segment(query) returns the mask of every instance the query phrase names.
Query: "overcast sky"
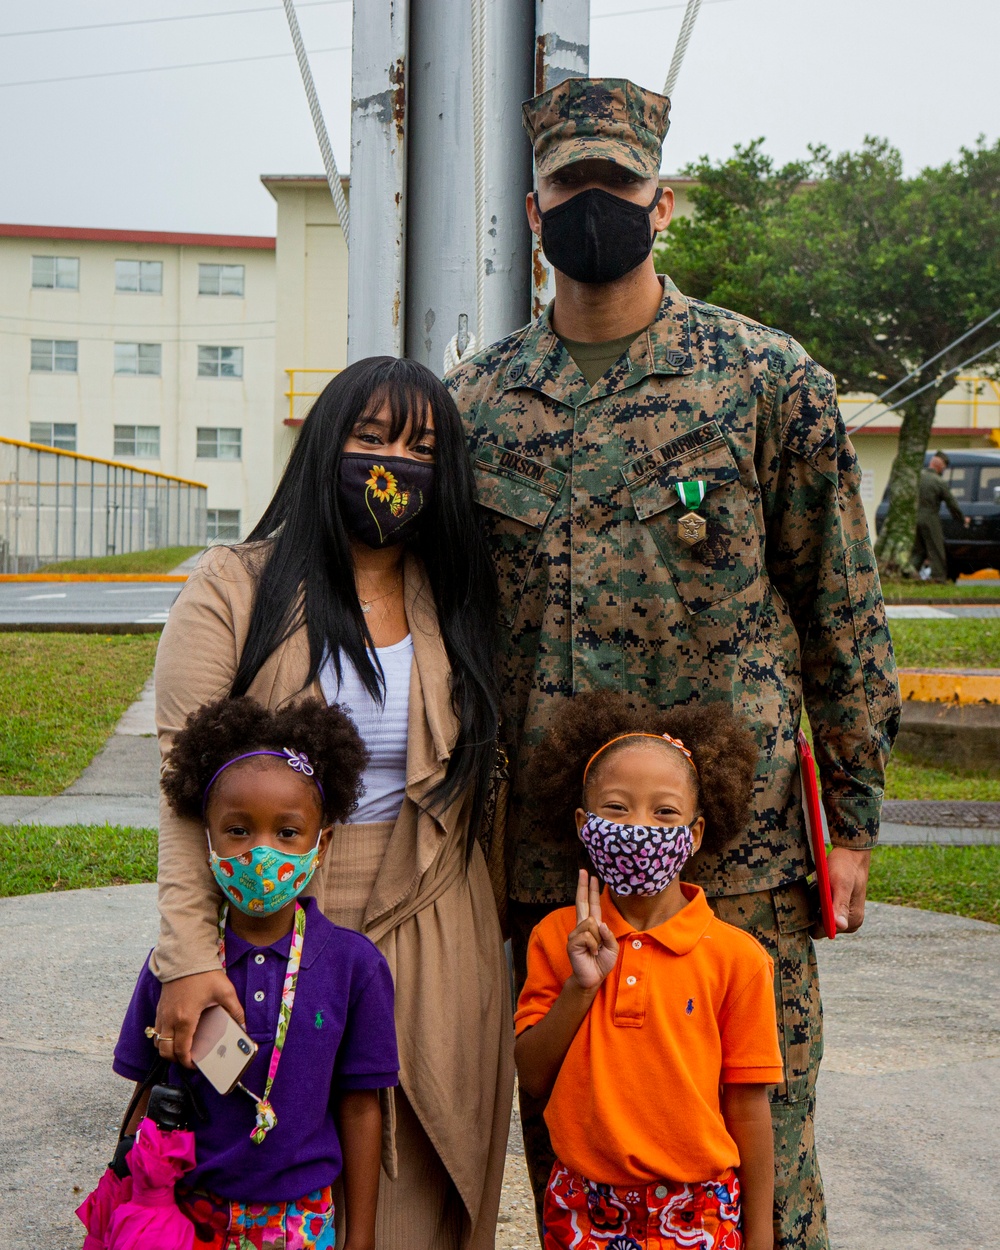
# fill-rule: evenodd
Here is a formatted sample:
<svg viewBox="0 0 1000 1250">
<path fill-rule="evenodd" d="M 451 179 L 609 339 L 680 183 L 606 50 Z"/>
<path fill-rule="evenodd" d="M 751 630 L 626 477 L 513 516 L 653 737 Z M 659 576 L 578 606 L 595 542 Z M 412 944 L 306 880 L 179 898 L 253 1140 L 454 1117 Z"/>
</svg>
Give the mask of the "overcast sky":
<svg viewBox="0 0 1000 1250">
<path fill-rule="evenodd" d="M 258 180 L 263 172 L 321 172 L 322 166 L 279 0 L 0 0 L 0 221 L 57 225 L 273 234 L 275 205 Z M 664 168 L 673 172 L 704 152 L 718 158 L 760 134 L 779 161 L 803 155 L 810 141 L 838 150 L 857 146 L 867 132 L 886 137 L 901 149 L 908 173 L 947 160 L 983 132 L 993 141 L 1000 132 L 1000 79 L 993 58 L 1000 41 L 1000 4 L 995 0 L 705 0 L 674 97 L 673 122 L 665 149 Z M 657 90 L 662 88 L 684 7 L 651 0 L 592 0 L 591 74 L 626 77 Z M 348 158 L 351 0 L 298 0 L 300 19 L 338 162 L 344 172 Z M 138 73 L 124 71 L 238 59 L 236 63 Z M 142 22 L 150 17 L 208 15 L 192 20 Z M 99 29 L 56 32 L 53 28 L 110 24 Z M 222 16 L 222 10 L 258 8 L 265 11 Z"/>
</svg>

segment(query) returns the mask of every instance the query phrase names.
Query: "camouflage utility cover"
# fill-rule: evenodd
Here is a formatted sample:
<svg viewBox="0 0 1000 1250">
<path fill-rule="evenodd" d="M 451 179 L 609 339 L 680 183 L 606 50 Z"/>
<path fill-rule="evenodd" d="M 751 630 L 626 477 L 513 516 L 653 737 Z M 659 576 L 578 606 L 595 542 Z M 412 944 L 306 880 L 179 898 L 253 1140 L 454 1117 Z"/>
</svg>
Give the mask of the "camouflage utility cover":
<svg viewBox="0 0 1000 1250">
<path fill-rule="evenodd" d="M 747 717 L 761 744 L 751 829 L 731 831 L 719 853 L 697 855 L 686 875 L 716 896 L 772 889 L 810 872 L 794 743 L 804 700 L 813 729 L 834 845 L 866 849 L 877 840 L 885 763 L 899 722 L 899 690 L 879 580 L 860 497 L 860 472 L 839 412 L 833 379 L 788 336 L 730 312 L 684 297 L 668 280 L 657 319 L 591 389 L 551 328 L 548 314 L 463 364 L 447 379 L 467 425 L 479 496 L 500 581 L 505 644 L 501 670 L 506 732 L 520 771 L 559 702 L 581 691 L 610 686 L 666 706 L 725 699 Z M 553 828 L 516 781 L 508 848 L 512 897 L 524 902 L 563 902 L 572 898 L 579 853 L 574 829 Z M 707 538 L 692 548 L 680 542 L 675 522 L 683 512 L 675 483 L 704 480 Z"/>
<path fill-rule="evenodd" d="M 669 126 L 670 99 L 643 89 L 626 79 L 570 78 L 522 105 L 523 123 L 533 145 L 537 171 L 544 176 L 583 159 L 607 159 L 643 177 L 659 176 L 662 142 Z"/>
</svg>

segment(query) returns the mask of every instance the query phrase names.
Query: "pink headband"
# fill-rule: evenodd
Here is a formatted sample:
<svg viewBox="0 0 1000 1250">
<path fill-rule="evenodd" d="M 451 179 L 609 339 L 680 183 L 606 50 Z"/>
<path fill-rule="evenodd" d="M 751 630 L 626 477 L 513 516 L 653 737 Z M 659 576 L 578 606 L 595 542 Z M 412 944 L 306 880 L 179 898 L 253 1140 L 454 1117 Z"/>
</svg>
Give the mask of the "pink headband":
<svg viewBox="0 0 1000 1250">
<path fill-rule="evenodd" d="M 206 811 L 208 794 L 218 777 L 229 767 L 239 761 L 258 756 L 270 756 L 284 760 L 294 770 L 304 777 L 312 778 L 320 794 L 325 807 L 325 795 L 322 785 L 315 776 L 315 770 L 305 753 L 297 752 L 290 748 L 285 748 L 281 751 L 265 749 L 252 751 L 241 754 L 223 764 L 213 775 L 204 789 L 202 804 L 202 813 Z"/>
<path fill-rule="evenodd" d="M 631 732 L 616 736 L 597 749 L 590 758 L 585 767 L 583 777 L 583 785 L 585 786 L 589 770 L 595 759 L 610 746 L 627 738 L 638 737 L 650 738 L 655 740 L 664 741 L 679 750 L 689 761 L 697 776 L 698 772 L 691 753 L 681 740 L 673 738 L 668 734 L 657 734 L 646 732 Z"/>
</svg>

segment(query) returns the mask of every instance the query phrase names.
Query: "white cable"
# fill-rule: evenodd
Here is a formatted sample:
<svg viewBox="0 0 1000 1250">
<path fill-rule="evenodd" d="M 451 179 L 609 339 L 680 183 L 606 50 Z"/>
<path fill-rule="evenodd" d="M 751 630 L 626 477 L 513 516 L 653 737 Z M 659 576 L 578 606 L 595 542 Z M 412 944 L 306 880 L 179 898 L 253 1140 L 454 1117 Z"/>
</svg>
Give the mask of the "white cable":
<svg viewBox="0 0 1000 1250">
<path fill-rule="evenodd" d="M 933 356 L 919 365 L 902 379 L 888 388 L 867 404 L 858 412 L 852 415 L 851 420 L 855 421 L 868 409 L 881 402 L 907 382 L 919 375 L 926 368 L 938 360 L 954 347 L 968 338 L 981 328 L 1000 315 L 1000 307 L 992 313 L 955 339 Z M 848 432 L 853 428 L 848 426 Z"/>
<path fill-rule="evenodd" d="M 982 357 L 1000 348 L 1000 338 L 996 341 L 946 372 L 882 410 L 875 413 L 864 421 L 857 425 L 845 427 L 848 433 L 853 433 L 867 425 L 872 421 L 906 405 L 917 396 L 939 385 L 946 379 L 953 375 L 958 373 Z"/>
<path fill-rule="evenodd" d="M 701 4 L 702 0 L 688 0 L 674 52 L 663 90 L 665 96 L 672 98 L 673 93 Z"/>
<path fill-rule="evenodd" d="M 485 115 L 485 59 L 486 27 L 485 0 L 471 0 L 473 138 L 474 142 L 476 285 L 476 336 L 480 342 L 485 342 L 485 224 L 486 202 Z"/>
<path fill-rule="evenodd" d="M 325 123 L 316 92 L 306 51 L 302 40 L 293 0 L 283 0 L 284 6 L 297 59 L 323 161 L 328 183 L 346 244 L 349 248 L 349 213 L 340 178 L 330 144 Z"/>
</svg>

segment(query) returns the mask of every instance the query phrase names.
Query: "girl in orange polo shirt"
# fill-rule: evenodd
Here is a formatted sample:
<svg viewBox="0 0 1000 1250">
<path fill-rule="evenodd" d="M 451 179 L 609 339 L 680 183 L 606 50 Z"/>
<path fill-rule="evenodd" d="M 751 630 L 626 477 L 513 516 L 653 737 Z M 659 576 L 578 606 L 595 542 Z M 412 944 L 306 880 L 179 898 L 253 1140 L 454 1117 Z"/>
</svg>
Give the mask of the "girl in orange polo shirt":
<svg viewBox="0 0 1000 1250">
<path fill-rule="evenodd" d="M 680 868 L 700 846 L 746 825 L 758 752 L 752 735 L 726 704 L 641 712 L 611 690 L 578 697 L 566 705 L 535 754 L 531 792 L 555 819 L 572 820 L 599 878 L 581 869 L 575 908 L 556 909 L 535 928 L 528 947 L 528 973 L 516 1013 L 516 1058 L 521 1087 L 547 1103 L 545 1115 L 556 1159 L 545 1197 L 542 1235 L 548 1250 L 772 1250 L 773 1148 L 767 1086 L 782 1080 L 770 958 L 753 937 L 715 918 L 701 889 L 679 881 Z"/>
</svg>

